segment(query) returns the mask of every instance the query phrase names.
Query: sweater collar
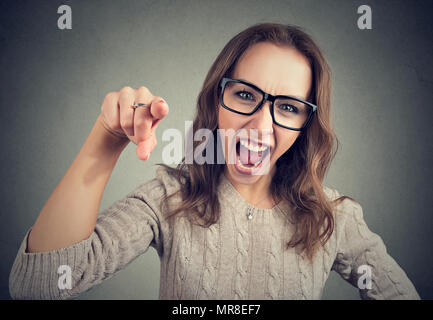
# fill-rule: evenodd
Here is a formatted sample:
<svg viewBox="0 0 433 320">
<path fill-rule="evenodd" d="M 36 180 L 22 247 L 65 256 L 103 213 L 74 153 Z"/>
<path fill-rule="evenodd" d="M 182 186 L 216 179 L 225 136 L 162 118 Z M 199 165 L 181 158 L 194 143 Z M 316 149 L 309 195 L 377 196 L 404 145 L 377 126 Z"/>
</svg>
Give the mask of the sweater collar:
<svg viewBox="0 0 433 320">
<path fill-rule="evenodd" d="M 246 212 L 250 208 L 254 213 L 271 214 L 280 213 L 284 213 L 289 212 L 290 208 L 286 201 L 282 200 L 276 205 L 272 208 L 268 209 L 262 208 L 257 207 L 252 204 L 248 203 L 225 175 L 224 173 L 221 173 L 220 182 L 218 189 L 219 195 L 219 199 L 234 209 L 239 212 Z"/>
</svg>

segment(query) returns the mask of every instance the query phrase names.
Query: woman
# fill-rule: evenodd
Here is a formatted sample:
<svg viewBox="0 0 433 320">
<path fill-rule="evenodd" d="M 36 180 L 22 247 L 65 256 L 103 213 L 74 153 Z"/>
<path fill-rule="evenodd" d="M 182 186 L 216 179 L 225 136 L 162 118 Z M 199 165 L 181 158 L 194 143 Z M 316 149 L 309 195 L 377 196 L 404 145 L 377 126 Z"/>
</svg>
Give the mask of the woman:
<svg viewBox="0 0 433 320">
<path fill-rule="evenodd" d="M 325 174 L 335 153 L 334 142 L 335 136 L 330 125 L 330 71 L 321 51 L 309 36 L 298 27 L 276 24 L 258 24 L 243 31 L 231 39 L 219 55 L 209 71 L 198 99 L 197 111 L 193 125 L 194 131 L 207 128 L 214 134 L 194 144 L 193 153 L 201 146 L 208 161 L 203 163 L 183 161 L 176 169 L 163 165 L 157 169 L 156 178 L 142 185 L 97 216 L 100 200 L 108 179 L 121 152 L 131 140 L 137 145 L 137 156 L 146 161 L 156 144 L 155 128 L 168 112 L 167 103 L 160 97 L 153 96 L 144 86 L 136 90 L 127 87 L 106 96 L 101 109 L 101 113 L 80 152 L 49 199 L 21 245 L 10 275 L 10 290 L 12 298 L 38 298 L 61 299 L 73 297 L 110 277 L 152 246 L 157 250 L 161 260 L 160 299 L 319 299 L 330 271 L 334 270 L 360 290 L 361 297 L 367 299 L 419 299 L 417 292 L 405 273 L 387 253 L 381 238 L 369 230 L 362 217 L 362 208 L 356 201 L 322 185 Z M 60 265 L 71 269 L 72 280 L 61 285 L 57 271 Z M 215 160 L 222 150 L 225 162 Z M 226 135 L 231 129 L 240 135 Z"/>
</svg>

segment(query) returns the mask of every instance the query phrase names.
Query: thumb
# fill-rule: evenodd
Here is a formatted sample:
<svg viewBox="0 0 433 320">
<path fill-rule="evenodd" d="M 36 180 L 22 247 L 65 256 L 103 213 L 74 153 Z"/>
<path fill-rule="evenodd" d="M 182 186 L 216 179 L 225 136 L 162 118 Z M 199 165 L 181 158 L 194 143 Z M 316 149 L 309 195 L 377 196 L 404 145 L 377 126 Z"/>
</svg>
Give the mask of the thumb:
<svg viewBox="0 0 433 320">
<path fill-rule="evenodd" d="M 164 99 L 163 100 L 160 96 L 155 97 L 151 104 L 150 108 L 150 112 L 152 116 L 155 120 L 157 119 L 161 120 L 162 119 L 168 114 L 169 110 L 169 108 L 167 102 L 166 103 Z"/>
</svg>

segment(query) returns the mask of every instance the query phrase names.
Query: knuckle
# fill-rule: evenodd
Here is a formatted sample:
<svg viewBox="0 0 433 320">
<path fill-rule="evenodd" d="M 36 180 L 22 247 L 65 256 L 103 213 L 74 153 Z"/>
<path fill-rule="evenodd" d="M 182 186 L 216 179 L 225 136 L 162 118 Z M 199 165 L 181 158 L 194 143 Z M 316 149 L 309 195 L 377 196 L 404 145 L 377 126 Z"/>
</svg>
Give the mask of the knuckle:
<svg viewBox="0 0 433 320">
<path fill-rule="evenodd" d="M 145 86 L 141 86 L 137 88 L 137 92 L 141 94 L 150 94 L 150 90 L 146 87 Z"/>
<path fill-rule="evenodd" d="M 124 87 L 130 89 L 122 89 L 121 93 L 120 91 L 119 102 L 121 107 L 125 107 L 128 104 L 133 102 L 134 96 L 133 89 L 129 87 Z"/>
<path fill-rule="evenodd" d="M 116 100 L 117 100 L 118 96 L 118 93 L 116 92 L 110 92 L 105 96 L 104 101 L 108 102 L 112 102 Z"/>
<path fill-rule="evenodd" d="M 133 89 L 129 86 L 125 86 L 119 91 L 122 93 L 128 93 L 132 91 Z"/>
</svg>

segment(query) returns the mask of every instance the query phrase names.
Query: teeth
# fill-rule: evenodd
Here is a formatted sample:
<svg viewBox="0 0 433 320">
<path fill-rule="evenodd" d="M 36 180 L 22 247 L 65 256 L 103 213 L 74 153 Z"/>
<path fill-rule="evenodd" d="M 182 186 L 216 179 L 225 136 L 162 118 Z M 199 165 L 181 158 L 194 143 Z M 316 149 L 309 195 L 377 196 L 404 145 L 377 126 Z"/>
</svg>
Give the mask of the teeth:
<svg viewBox="0 0 433 320">
<path fill-rule="evenodd" d="M 263 146 L 253 145 L 249 143 L 245 140 L 240 140 L 241 145 L 247 148 L 252 151 L 256 152 L 260 151 L 264 151 L 268 149 L 268 147 L 267 146 Z"/>
</svg>

